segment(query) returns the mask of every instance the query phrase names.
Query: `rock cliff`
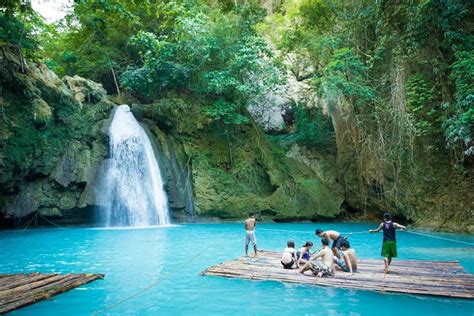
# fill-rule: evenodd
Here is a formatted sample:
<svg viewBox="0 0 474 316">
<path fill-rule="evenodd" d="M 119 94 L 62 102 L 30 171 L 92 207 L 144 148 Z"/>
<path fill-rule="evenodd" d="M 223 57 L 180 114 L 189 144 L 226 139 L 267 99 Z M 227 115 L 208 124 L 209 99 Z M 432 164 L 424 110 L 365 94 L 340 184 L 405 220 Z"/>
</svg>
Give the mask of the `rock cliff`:
<svg viewBox="0 0 474 316">
<path fill-rule="evenodd" d="M 109 156 L 106 131 L 114 104 L 107 96 L 101 85 L 78 76 L 59 78 L 43 64 L 31 63 L 23 64 L 13 50 L 5 46 L 0 53 L 0 101 L 2 113 L 0 132 L 0 222 L 5 225 L 21 227 L 32 214 L 53 218 L 60 223 L 94 223 L 95 187 L 102 163 Z M 279 221 L 330 218 L 336 217 L 341 211 L 342 191 L 318 175 L 315 171 L 293 156 L 288 156 L 269 142 L 261 127 L 251 120 L 250 124 L 234 128 L 229 139 L 225 137 L 220 127 L 206 118 L 193 103 L 177 98 L 146 105 L 132 104 L 132 111 L 151 137 L 156 155 L 166 179 L 166 188 L 174 220 L 184 221 L 208 218 L 239 219 L 250 211 L 260 212 L 262 219 Z"/>
</svg>

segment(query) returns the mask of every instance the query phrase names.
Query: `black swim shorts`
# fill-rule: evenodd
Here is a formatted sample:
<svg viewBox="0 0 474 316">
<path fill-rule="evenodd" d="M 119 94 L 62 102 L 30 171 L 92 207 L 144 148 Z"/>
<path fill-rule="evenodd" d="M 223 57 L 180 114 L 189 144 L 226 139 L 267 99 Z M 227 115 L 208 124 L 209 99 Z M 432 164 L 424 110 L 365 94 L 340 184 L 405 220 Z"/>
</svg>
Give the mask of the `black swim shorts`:
<svg viewBox="0 0 474 316">
<path fill-rule="evenodd" d="M 292 267 L 294 264 L 295 263 L 293 259 L 291 261 L 285 264 L 286 263 L 281 262 L 281 265 L 282 263 L 284 269 L 292 269 Z"/>
<path fill-rule="evenodd" d="M 342 243 L 343 243 L 345 239 L 342 235 L 341 233 L 338 238 L 333 242 L 332 247 L 332 248 L 341 249 L 342 247 Z"/>
</svg>

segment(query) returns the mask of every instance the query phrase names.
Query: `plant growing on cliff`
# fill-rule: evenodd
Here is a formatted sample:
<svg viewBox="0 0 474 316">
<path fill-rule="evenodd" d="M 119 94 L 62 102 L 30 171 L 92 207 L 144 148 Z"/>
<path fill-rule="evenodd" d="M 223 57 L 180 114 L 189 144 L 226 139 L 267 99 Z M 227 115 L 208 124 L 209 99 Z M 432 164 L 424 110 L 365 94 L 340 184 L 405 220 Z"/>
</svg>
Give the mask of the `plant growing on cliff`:
<svg viewBox="0 0 474 316">
<path fill-rule="evenodd" d="M 329 97 L 335 98 L 342 97 L 346 98 L 348 102 L 352 103 L 354 110 L 358 110 L 362 107 L 374 102 L 375 98 L 375 92 L 366 79 L 367 68 L 353 49 L 347 48 L 341 48 L 334 52 L 330 61 L 325 67 L 321 78 L 313 80 L 320 89 L 320 93 Z"/>
<path fill-rule="evenodd" d="M 453 63 L 451 77 L 454 82 L 456 91 L 455 93 L 454 112 L 446 121 L 444 124 L 446 138 L 449 146 L 454 147 L 459 144 L 463 150 L 463 156 L 474 156 L 474 142 L 472 138 L 474 134 L 474 49 L 469 52 L 461 52 L 456 54 L 457 60 Z"/>
<path fill-rule="evenodd" d="M 224 127 L 228 147 L 230 164 L 231 169 L 233 165 L 233 158 L 230 137 L 230 129 L 232 125 L 236 125 L 245 124 L 249 122 L 249 118 L 239 113 L 238 106 L 237 104 L 221 99 L 218 99 L 209 106 L 204 109 L 205 114 L 218 123 L 223 125 Z"/>
<path fill-rule="evenodd" d="M 409 77 L 406 83 L 406 93 L 407 109 L 416 116 L 415 126 L 419 135 L 433 135 L 436 131 L 436 126 L 433 124 L 436 118 L 434 116 L 437 114 L 434 106 L 430 107 L 430 105 L 434 100 L 433 93 L 433 89 L 427 79 L 422 74 L 416 74 Z"/>
<path fill-rule="evenodd" d="M 335 138 L 334 129 L 330 118 L 325 116 L 322 112 L 320 108 L 314 108 L 296 107 L 295 111 L 296 123 L 296 129 L 292 137 L 296 142 L 308 147 L 312 147 L 322 151 L 331 151 L 335 145 Z"/>
</svg>

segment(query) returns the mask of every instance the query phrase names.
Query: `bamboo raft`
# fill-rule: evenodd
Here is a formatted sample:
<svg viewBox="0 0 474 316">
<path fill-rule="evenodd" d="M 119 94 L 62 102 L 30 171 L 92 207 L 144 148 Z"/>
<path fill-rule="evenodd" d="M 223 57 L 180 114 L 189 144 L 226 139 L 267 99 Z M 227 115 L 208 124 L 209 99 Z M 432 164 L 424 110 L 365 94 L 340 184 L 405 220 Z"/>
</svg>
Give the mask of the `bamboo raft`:
<svg viewBox="0 0 474 316">
<path fill-rule="evenodd" d="M 465 271 L 458 261 L 394 260 L 388 274 L 383 273 L 383 260 L 363 259 L 358 261 L 358 272 L 351 275 L 338 270 L 334 277 L 317 278 L 309 270 L 303 275 L 299 273 L 297 269 L 287 270 L 283 269 L 280 262 L 281 253 L 260 250 L 257 258 L 241 257 L 210 267 L 200 273 L 201 275 L 256 280 L 268 280 L 303 284 L 375 291 L 385 293 L 391 292 L 409 294 L 438 296 L 456 298 L 474 299 L 474 276 Z"/>
<path fill-rule="evenodd" d="M 29 274 L 0 274 L 0 315 L 51 297 L 82 285 L 104 277 L 104 274 L 54 274 L 31 273 Z"/>
</svg>

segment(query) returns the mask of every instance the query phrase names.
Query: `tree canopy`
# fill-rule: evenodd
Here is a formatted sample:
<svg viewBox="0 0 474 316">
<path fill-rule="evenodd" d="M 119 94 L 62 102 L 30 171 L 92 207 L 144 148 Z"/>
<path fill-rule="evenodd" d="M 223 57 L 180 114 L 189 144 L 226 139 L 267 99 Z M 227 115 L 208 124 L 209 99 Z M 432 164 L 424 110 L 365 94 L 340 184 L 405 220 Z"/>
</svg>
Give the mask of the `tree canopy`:
<svg viewBox="0 0 474 316">
<path fill-rule="evenodd" d="M 0 2 L 0 41 L 18 46 L 26 55 L 42 60 L 59 75 L 79 75 L 101 82 L 110 93 L 127 92 L 145 103 L 169 96 L 177 96 L 191 100 L 212 120 L 227 125 L 246 124 L 245 107 L 281 83 L 285 71 L 291 72 L 297 80 L 310 79 L 314 95 L 330 103 L 336 100 L 350 107 L 353 117 L 359 124 L 359 135 L 379 134 L 386 140 L 413 135 L 435 140 L 433 146 L 440 149 L 447 147 L 458 153 L 461 160 L 474 155 L 473 127 L 474 119 L 474 65 L 474 29 L 472 3 L 467 0 L 384 1 L 365 0 L 351 1 L 317 0 L 247 1 L 154 0 L 134 1 L 123 0 L 77 1 L 68 15 L 56 24 L 48 26 L 26 1 L 5 0 Z M 394 124 L 395 130 L 382 131 L 387 124 Z M 395 103 L 404 106 L 398 111 Z"/>
</svg>

